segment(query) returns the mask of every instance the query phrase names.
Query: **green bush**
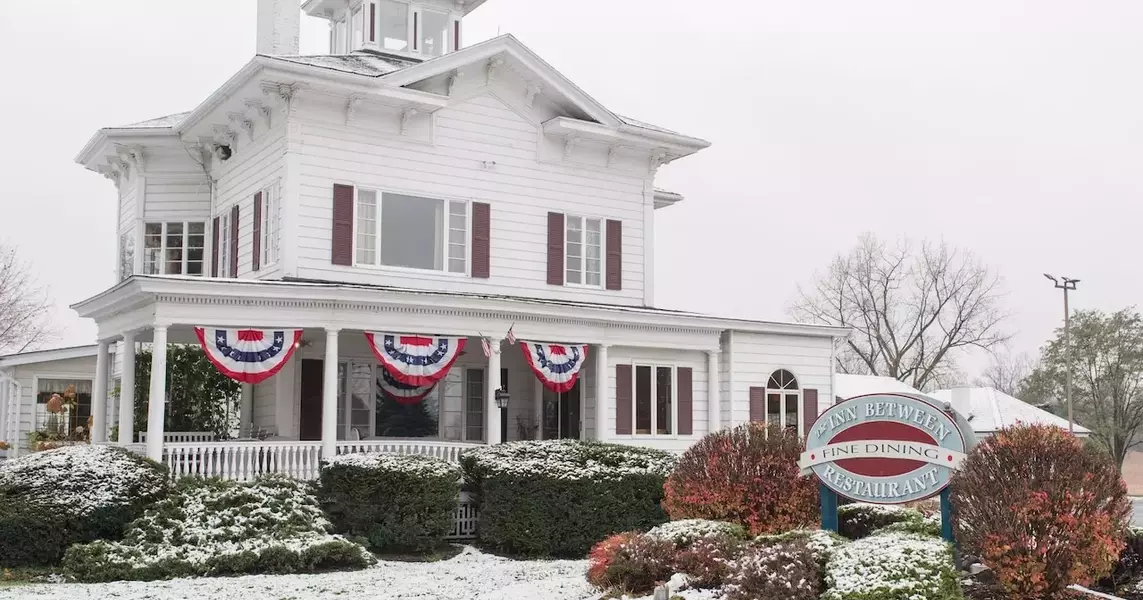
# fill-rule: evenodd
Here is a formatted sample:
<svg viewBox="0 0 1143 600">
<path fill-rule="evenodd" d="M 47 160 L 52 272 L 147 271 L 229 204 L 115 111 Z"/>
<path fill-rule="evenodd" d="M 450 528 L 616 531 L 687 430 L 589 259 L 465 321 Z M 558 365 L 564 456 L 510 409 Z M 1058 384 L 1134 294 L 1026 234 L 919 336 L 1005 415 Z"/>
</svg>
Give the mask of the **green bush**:
<svg viewBox="0 0 1143 600">
<path fill-rule="evenodd" d="M 480 510 L 478 529 L 479 542 L 490 549 L 521 555 L 583 557 L 595 543 L 615 533 L 634 530 L 644 530 L 667 521 L 666 515 L 660 505 L 663 498 L 663 484 L 675 461 L 671 454 L 647 448 L 573 440 L 511 442 L 462 452 L 461 463 L 466 481 L 473 487 Z"/>
<path fill-rule="evenodd" d="M 56 564 L 62 556 L 68 542 L 69 536 L 66 518 L 54 518 L 52 512 L 35 505 L 24 503 L 0 503 L 0 567 L 9 568 L 13 567 L 40 566 Z"/>
<path fill-rule="evenodd" d="M 6 530 L 41 533 L 27 539 L 17 538 L 36 549 L 20 550 L 15 548 L 9 536 L 0 541 L 0 565 L 9 566 L 31 560 L 38 564 L 56 563 L 71 543 L 120 538 L 126 525 L 141 514 L 145 506 L 165 496 L 170 488 L 169 473 L 163 466 L 120 448 L 107 446 L 74 445 L 26 455 L 0 464 L 0 508 L 0 526 Z"/>
<path fill-rule="evenodd" d="M 849 539 L 862 539 L 887 526 L 899 523 L 910 523 L 920 527 L 925 517 L 921 512 L 914 509 L 892 505 L 882 505 L 867 503 L 853 503 L 838 507 L 838 516 L 839 534 Z"/>
<path fill-rule="evenodd" d="M 931 537 L 941 538 L 942 534 L 941 521 L 929 518 L 925 518 L 918 520 L 908 520 L 890 524 L 875 531 L 874 535 L 885 533 L 908 533 Z"/>
<path fill-rule="evenodd" d="M 460 473 L 457 467 L 439 459 L 420 455 L 352 454 L 337 457 L 323 464 L 320 477 L 319 500 L 339 533 L 366 539 L 375 551 L 425 551 L 441 545 L 452 528 L 460 494 Z"/>
<path fill-rule="evenodd" d="M 329 533 L 332 527 L 307 485 L 281 476 L 269 476 L 248 485 L 215 480 L 185 479 L 168 498 L 149 507 L 143 516 L 131 523 L 122 542 L 99 541 L 75 545 L 67 550 L 63 562 L 64 572 L 80 581 L 147 580 L 194 576 L 233 575 L 251 573 L 293 573 L 362 568 L 374 563 L 375 559 L 363 547 Z"/>
<path fill-rule="evenodd" d="M 822 600 L 959 600 L 963 598 L 951 546 L 943 541 L 913 534 L 886 533 L 871 536 L 852 542 L 837 549 L 826 565 L 825 578 L 826 592 L 821 596 Z"/>
</svg>

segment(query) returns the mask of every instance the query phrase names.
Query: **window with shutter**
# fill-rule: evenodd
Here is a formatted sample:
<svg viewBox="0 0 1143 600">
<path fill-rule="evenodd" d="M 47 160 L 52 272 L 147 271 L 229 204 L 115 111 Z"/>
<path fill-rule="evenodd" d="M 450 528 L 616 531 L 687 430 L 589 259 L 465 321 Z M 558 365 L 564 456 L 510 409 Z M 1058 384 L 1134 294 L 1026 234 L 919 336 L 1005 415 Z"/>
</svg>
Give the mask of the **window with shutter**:
<svg viewBox="0 0 1143 600">
<path fill-rule="evenodd" d="M 236 203 L 231 209 L 230 248 L 230 277 L 238 278 L 238 271 L 239 229 L 240 225 L 239 214 L 239 207 Z"/>
<path fill-rule="evenodd" d="M 472 265 L 471 276 L 475 278 L 490 278 L 490 204 L 475 202 L 472 205 L 472 234 L 471 238 L 472 250 Z M 450 244 L 452 241 L 453 231 L 450 227 Z M 459 272 L 464 272 L 462 267 Z M 450 257 L 450 263 L 454 260 Z"/>
<path fill-rule="evenodd" d="M 819 414 L 818 399 L 818 390 L 814 389 L 803 389 L 803 435 L 808 435 L 817 419 Z"/>
<path fill-rule="evenodd" d="M 690 367 L 678 367 L 677 372 L 677 393 L 678 415 L 678 435 L 693 435 L 693 373 Z"/>
<path fill-rule="evenodd" d="M 606 225 L 606 290 L 622 290 L 622 222 L 617 220 L 607 220 Z"/>
<path fill-rule="evenodd" d="M 331 262 L 335 265 L 351 266 L 353 262 L 354 208 L 354 187 L 349 185 L 333 184 L 331 246 Z"/>
<path fill-rule="evenodd" d="M 547 284 L 552 285 L 563 285 L 565 281 L 564 276 L 564 252 L 565 218 L 562 213 L 548 212 L 547 271 Z"/>
<path fill-rule="evenodd" d="M 251 267 L 252 271 L 257 271 L 261 269 L 262 237 L 263 225 L 262 221 L 263 205 L 263 192 L 258 192 L 254 195 L 253 204 L 253 225 Z"/>
<path fill-rule="evenodd" d="M 616 435 L 630 435 L 632 431 L 632 366 L 625 364 L 616 365 L 616 412 L 615 416 L 616 426 Z"/>
</svg>

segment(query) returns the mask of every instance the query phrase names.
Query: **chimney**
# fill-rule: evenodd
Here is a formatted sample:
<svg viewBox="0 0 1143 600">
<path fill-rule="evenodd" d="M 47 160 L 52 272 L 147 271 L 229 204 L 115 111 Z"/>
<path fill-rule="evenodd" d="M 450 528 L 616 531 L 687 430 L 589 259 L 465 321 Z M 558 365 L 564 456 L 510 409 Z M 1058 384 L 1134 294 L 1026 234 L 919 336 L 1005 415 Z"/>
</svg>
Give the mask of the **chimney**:
<svg viewBox="0 0 1143 600">
<path fill-rule="evenodd" d="M 258 0 L 257 29 L 257 38 L 256 53 L 267 55 L 299 55 L 300 43 L 300 24 L 301 10 L 298 0 Z"/>
</svg>

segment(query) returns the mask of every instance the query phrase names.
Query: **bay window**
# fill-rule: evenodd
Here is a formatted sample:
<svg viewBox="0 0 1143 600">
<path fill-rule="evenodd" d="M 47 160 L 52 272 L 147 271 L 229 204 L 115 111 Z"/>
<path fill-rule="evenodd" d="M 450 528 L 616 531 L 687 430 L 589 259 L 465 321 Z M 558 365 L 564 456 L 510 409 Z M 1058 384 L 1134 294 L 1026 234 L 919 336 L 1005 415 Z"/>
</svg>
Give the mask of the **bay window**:
<svg viewBox="0 0 1143 600">
<path fill-rule="evenodd" d="M 677 370 L 675 366 L 635 364 L 632 370 L 634 399 L 633 405 L 634 419 L 634 434 L 639 435 L 665 436 L 677 433 Z"/>
<path fill-rule="evenodd" d="M 451 201 L 357 188 L 355 207 L 354 257 L 357 266 L 383 266 L 442 271 L 461 274 L 467 273 L 468 255 L 468 202 Z"/>
<path fill-rule="evenodd" d="M 591 218 L 568 215 L 566 219 L 565 246 L 566 283 L 600 287 L 602 283 L 602 259 L 603 253 L 602 220 L 598 218 Z"/>
<path fill-rule="evenodd" d="M 144 241 L 143 274 L 187 275 L 203 276 L 205 249 L 205 222 L 158 222 L 144 224 Z"/>
</svg>

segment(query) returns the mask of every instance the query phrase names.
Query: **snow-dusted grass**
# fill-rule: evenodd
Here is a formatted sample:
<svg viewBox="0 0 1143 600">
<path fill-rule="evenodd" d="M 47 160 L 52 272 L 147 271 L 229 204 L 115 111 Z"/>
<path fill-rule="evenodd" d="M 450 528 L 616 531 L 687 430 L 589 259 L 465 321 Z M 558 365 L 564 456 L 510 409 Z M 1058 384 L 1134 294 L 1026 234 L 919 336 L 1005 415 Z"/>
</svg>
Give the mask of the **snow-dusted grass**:
<svg viewBox="0 0 1143 600">
<path fill-rule="evenodd" d="M 412 563 L 385 561 L 361 571 L 312 575 L 250 576 L 226 578 L 183 579 L 151 583 L 129 582 L 85 585 L 77 584 L 46 584 L 25 586 L 4 591 L 0 596 L 7 600 L 72 600 L 78 598 L 113 598 L 117 600 L 200 600 L 216 598 L 233 598 L 241 600 L 324 600 L 328 598 L 382 598 L 387 600 L 591 600 L 599 596 L 584 579 L 586 561 L 518 561 L 485 554 L 467 547 L 464 552 L 449 560 L 430 563 Z"/>
<path fill-rule="evenodd" d="M 961 597 L 950 544 L 938 539 L 903 533 L 884 533 L 852 542 L 837 549 L 827 564 L 825 575 L 827 590 L 822 596 L 822 600 L 944 600 Z"/>
</svg>

